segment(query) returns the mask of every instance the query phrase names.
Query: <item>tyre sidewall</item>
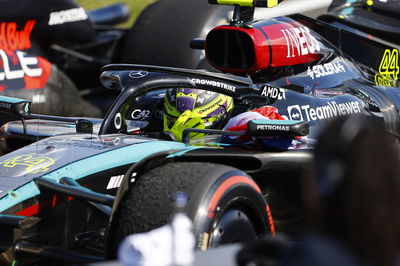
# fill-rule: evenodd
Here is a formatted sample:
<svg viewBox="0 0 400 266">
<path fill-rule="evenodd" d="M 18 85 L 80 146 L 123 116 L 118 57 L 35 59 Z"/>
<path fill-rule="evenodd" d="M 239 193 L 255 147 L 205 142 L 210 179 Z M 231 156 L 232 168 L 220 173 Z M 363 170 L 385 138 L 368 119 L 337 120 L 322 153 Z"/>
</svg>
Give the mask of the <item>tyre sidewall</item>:
<svg viewBox="0 0 400 266">
<path fill-rule="evenodd" d="M 269 232 L 270 227 L 266 201 L 256 183 L 251 178 L 241 171 L 226 166 L 222 166 L 212 169 L 209 173 L 208 177 L 203 179 L 197 186 L 187 207 L 188 213 L 194 224 L 194 233 L 197 238 L 196 241 L 197 247 L 203 250 L 215 245 L 212 238 L 212 234 L 215 227 L 226 212 L 233 207 L 238 208 L 245 212 L 251 220 L 257 235 Z"/>
</svg>

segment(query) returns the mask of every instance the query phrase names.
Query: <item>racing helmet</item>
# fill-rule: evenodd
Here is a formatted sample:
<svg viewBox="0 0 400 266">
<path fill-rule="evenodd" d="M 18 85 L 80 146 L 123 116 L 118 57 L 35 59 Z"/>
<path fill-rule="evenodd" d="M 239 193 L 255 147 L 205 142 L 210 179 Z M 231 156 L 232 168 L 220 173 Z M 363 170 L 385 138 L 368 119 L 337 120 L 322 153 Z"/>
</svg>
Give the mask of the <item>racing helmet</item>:
<svg viewBox="0 0 400 266">
<path fill-rule="evenodd" d="M 171 131 L 180 142 L 182 139 L 182 133 L 185 128 L 216 129 L 221 129 L 227 120 L 233 108 L 233 101 L 232 97 L 215 92 L 191 88 L 175 88 L 167 90 L 165 95 L 163 111 L 164 131 Z M 191 134 L 191 139 L 203 136 L 205 134 Z"/>
</svg>

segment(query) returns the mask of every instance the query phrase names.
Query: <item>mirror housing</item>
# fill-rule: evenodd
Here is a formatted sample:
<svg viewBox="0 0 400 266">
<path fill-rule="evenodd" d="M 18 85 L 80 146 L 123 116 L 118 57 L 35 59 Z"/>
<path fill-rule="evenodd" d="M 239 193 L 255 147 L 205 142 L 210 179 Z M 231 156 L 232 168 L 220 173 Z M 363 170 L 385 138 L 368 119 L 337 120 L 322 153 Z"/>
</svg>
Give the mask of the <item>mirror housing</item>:
<svg viewBox="0 0 400 266">
<path fill-rule="evenodd" d="M 196 133 L 213 134 L 222 135 L 237 136 L 246 135 L 258 137 L 276 136 L 287 137 L 307 136 L 309 133 L 309 124 L 307 121 L 297 120 L 278 120 L 258 119 L 247 121 L 247 129 L 244 131 L 239 131 L 217 130 L 209 129 L 187 128 L 183 131 L 182 137 L 183 143 L 188 143 L 190 140 L 190 133 Z"/>
<path fill-rule="evenodd" d="M 309 123 L 305 121 L 297 120 L 275 120 L 259 119 L 254 120 L 250 120 L 247 124 L 247 135 L 254 136 L 283 136 L 288 137 L 305 136 L 309 134 Z"/>
<path fill-rule="evenodd" d="M 25 117 L 29 115 L 30 113 L 30 106 L 31 102 L 26 100 L 15 98 L 8 97 L 4 96 L 0 96 L 0 112 L 8 113 L 8 114 Z"/>
</svg>

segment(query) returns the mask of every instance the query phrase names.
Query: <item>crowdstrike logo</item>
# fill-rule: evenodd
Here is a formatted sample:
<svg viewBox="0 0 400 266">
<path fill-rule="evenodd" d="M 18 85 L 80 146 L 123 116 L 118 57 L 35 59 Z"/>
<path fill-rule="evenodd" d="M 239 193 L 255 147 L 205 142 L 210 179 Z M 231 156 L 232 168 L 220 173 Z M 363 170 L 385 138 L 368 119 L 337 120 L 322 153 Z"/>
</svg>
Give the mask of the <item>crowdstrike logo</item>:
<svg viewBox="0 0 400 266">
<path fill-rule="evenodd" d="M 236 87 L 228 84 L 216 81 L 203 79 L 189 78 L 188 77 L 189 84 L 190 82 L 193 86 L 200 85 L 206 85 L 215 87 L 220 88 L 234 92 L 236 92 Z"/>
<path fill-rule="evenodd" d="M 89 17 L 84 9 L 85 8 L 76 8 L 72 9 L 60 11 L 50 13 L 50 17 L 49 20 L 48 25 L 57 25 L 72 22 L 82 21 L 87 19 Z"/>
<path fill-rule="evenodd" d="M 316 107 L 310 107 L 310 105 L 301 105 L 303 106 L 298 105 L 288 106 L 288 113 L 290 120 L 301 120 L 312 121 L 325 119 L 333 117 L 347 115 L 362 112 L 358 101 L 352 101 L 344 103 L 336 103 L 335 101 L 331 101 L 324 105 Z"/>
</svg>

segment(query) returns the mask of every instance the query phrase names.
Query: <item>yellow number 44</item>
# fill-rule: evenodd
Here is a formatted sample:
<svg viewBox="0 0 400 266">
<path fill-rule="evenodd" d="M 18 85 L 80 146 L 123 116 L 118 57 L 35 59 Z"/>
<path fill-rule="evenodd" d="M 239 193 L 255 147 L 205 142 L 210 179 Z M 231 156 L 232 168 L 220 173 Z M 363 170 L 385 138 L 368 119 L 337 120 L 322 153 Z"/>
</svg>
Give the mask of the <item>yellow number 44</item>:
<svg viewBox="0 0 400 266">
<path fill-rule="evenodd" d="M 398 80 L 399 68 L 399 52 L 397 49 L 389 50 L 391 49 L 386 49 L 379 67 L 379 74 L 383 76 L 385 76 L 394 80 Z"/>
</svg>

